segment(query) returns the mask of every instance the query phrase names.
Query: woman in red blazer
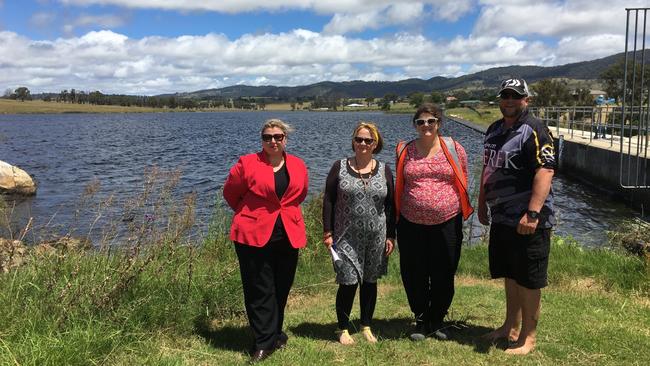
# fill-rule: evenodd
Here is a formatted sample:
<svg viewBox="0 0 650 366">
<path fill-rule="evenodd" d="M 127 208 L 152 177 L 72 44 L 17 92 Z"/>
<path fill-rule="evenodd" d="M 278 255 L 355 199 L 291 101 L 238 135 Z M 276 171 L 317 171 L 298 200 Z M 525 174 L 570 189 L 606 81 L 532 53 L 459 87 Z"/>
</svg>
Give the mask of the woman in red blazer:
<svg viewBox="0 0 650 366">
<path fill-rule="evenodd" d="M 255 339 L 255 350 L 251 357 L 252 363 L 263 360 L 276 350 L 286 345 L 288 337 L 282 330 L 284 310 L 297 267 L 298 249 L 306 245 L 305 227 L 300 205 L 307 195 L 308 179 L 306 166 L 300 158 L 286 153 L 287 134 L 292 128 L 278 119 L 267 120 L 262 129 L 262 151 L 240 157 L 238 161 L 231 169 L 223 190 L 224 199 L 235 212 L 232 222 L 230 238 L 234 243 L 239 262 L 247 314 Z"/>
</svg>

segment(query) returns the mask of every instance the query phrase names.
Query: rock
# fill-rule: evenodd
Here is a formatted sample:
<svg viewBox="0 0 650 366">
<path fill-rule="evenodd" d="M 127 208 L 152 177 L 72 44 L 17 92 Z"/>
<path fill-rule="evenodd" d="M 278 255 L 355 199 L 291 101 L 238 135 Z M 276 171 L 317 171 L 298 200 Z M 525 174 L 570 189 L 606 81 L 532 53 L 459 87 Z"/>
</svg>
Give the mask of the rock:
<svg viewBox="0 0 650 366">
<path fill-rule="evenodd" d="M 36 185 L 34 181 L 24 170 L 0 160 L 0 193 L 4 193 L 24 195 L 34 195 L 36 192 Z"/>
<path fill-rule="evenodd" d="M 34 254 L 38 257 L 42 257 L 56 254 L 56 249 L 50 245 L 48 244 L 38 244 L 40 245 L 36 245 L 33 249 Z"/>
<path fill-rule="evenodd" d="M 62 252 L 87 250 L 92 246 L 88 240 L 82 239 L 77 238 L 67 235 L 62 237 L 47 241 L 45 241 L 36 246 L 36 250 L 46 252 L 54 250 Z"/>
<path fill-rule="evenodd" d="M 26 263 L 27 259 L 27 249 L 20 240 L 12 240 L 0 238 L 0 272 L 6 273 L 11 269 L 22 265 Z"/>
</svg>

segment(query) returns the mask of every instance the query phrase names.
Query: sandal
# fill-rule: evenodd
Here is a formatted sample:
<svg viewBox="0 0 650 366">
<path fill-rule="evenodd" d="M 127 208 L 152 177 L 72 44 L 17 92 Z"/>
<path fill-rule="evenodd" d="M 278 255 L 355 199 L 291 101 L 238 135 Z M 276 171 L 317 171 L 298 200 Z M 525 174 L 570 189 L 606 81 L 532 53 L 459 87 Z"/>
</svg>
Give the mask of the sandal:
<svg viewBox="0 0 650 366">
<path fill-rule="evenodd" d="M 377 339 L 372 332 L 370 327 L 368 326 L 364 326 L 361 328 L 361 332 L 365 338 L 369 343 L 377 343 Z"/>
<path fill-rule="evenodd" d="M 347 345 L 351 345 L 355 343 L 354 339 L 351 337 L 347 329 L 342 329 L 344 330 L 338 330 L 335 332 L 338 336 L 338 340 L 340 344 Z"/>
</svg>

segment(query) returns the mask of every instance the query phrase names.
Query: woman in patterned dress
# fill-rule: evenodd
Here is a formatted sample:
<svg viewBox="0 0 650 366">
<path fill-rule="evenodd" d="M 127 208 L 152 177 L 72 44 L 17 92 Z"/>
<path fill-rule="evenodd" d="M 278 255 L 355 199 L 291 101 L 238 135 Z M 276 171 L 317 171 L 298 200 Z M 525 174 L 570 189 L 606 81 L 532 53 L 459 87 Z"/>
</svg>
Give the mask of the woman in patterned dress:
<svg viewBox="0 0 650 366">
<path fill-rule="evenodd" d="M 422 340 L 429 335 L 442 340 L 449 338 L 443 324 L 454 295 L 454 279 L 461 253 L 463 218 L 467 219 L 473 210 L 469 202 L 467 191 L 467 158 L 464 148 L 451 138 L 440 136 L 439 131 L 442 120 L 441 110 L 431 104 L 425 104 L 416 111 L 413 120 L 413 125 L 419 137 L 406 144 L 398 143 L 396 171 L 396 209 L 398 218 L 397 229 L 400 258 L 400 271 L 410 307 L 415 316 L 416 328 L 410 335 L 411 340 Z"/>
<path fill-rule="evenodd" d="M 387 259 L 394 247 L 395 229 L 395 216 L 393 202 L 393 180 L 390 168 L 384 163 L 373 159 L 373 153 L 377 153 L 382 149 L 383 139 L 374 123 L 362 122 L 356 126 L 352 136 L 353 157 L 342 159 L 334 163 L 327 177 L 323 203 L 323 242 L 328 248 L 332 247 L 342 259 L 335 267 L 336 281 L 339 285 L 336 298 L 336 311 L 338 323 L 338 339 L 341 344 L 347 345 L 355 343 L 349 332 L 349 318 L 357 287 L 360 286 L 360 304 L 361 332 L 367 341 L 373 343 L 378 342 L 370 328 L 377 297 L 377 279 L 387 272 Z"/>
</svg>

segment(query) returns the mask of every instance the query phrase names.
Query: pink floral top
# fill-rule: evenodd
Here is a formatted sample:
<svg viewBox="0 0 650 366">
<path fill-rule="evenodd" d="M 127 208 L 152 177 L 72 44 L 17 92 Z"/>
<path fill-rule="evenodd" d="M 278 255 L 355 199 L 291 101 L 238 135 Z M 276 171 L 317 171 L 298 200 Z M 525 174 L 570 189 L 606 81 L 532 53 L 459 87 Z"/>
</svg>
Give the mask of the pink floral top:
<svg viewBox="0 0 650 366">
<path fill-rule="evenodd" d="M 410 222 L 426 225 L 436 225 L 449 220 L 461 212 L 459 196 L 454 185 L 454 173 L 441 148 L 432 158 L 424 158 L 416 150 L 415 142 L 407 146 L 407 155 L 404 167 L 404 190 L 402 194 L 402 203 L 401 214 Z M 465 150 L 459 143 L 455 142 L 456 149 L 463 171 L 467 177 L 467 158 Z"/>
</svg>

